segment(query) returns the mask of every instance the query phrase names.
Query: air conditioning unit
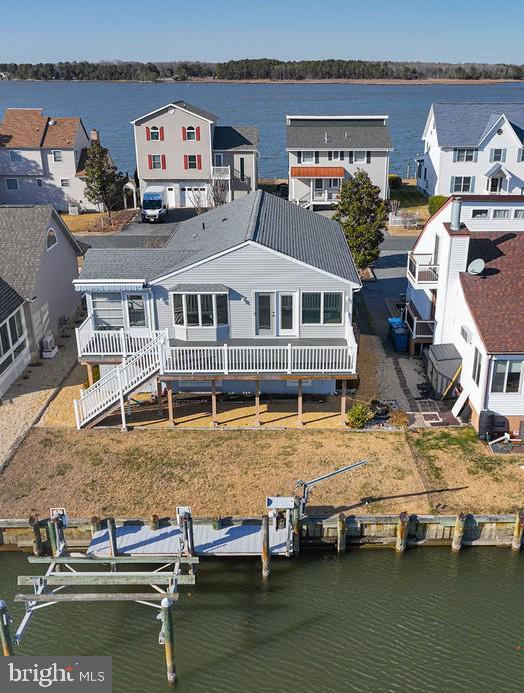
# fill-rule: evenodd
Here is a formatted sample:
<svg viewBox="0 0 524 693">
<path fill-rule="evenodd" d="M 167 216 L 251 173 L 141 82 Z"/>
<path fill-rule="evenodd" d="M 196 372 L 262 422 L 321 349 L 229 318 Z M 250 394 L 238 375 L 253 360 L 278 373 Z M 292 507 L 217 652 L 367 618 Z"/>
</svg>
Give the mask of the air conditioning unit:
<svg viewBox="0 0 524 693">
<path fill-rule="evenodd" d="M 54 335 L 50 334 L 45 336 L 42 343 L 42 357 L 45 359 L 49 359 L 54 358 L 58 351 L 58 347 L 56 345 Z"/>
<path fill-rule="evenodd" d="M 461 336 L 464 341 L 469 344 L 472 340 L 472 332 L 467 326 L 463 325 L 461 327 Z"/>
</svg>

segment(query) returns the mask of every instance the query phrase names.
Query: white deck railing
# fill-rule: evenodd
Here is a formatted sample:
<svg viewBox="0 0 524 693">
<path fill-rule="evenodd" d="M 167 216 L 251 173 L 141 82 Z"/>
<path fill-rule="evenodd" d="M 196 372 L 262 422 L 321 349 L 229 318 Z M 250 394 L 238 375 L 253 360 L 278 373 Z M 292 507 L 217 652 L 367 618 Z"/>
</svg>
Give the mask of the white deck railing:
<svg viewBox="0 0 524 693">
<path fill-rule="evenodd" d="M 93 356 L 125 356 L 136 353 L 147 345 L 153 339 L 161 333 L 153 330 L 148 331 L 143 334 L 134 334 L 124 329 L 114 330 L 98 330 L 94 329 L 92 316 L 88 316 L 84 322 L 76 329 L 77 348 L 78 356 L 90 357 Z"/>
<path fill-rule="evenodd" d="M 212 166 L 211 172 L 213 179 L 227 179 L 231 178 L 231 171 L 230 166 Z"/>
<path fill-rule="evenodd" d="M 219 373 L 226 375 L 236 373 L 356 373 L 356 346 L 292 346 L 291 344 L 279 346 L 232 346 L 225 344 L 221 346 L 212 346 L 164 347 L 163 352 L 163 372 L 172 374 Z"/>
<path fill-rule="evenodd" d="M 419 254 L 409 253 L 407 269 L 408 278 L 412 280 L 412 283 L 426 286 L 438 284 L 438 277 L 439 265 L 433 261 L 433 256 L 430 254 Z"/>
</svg>

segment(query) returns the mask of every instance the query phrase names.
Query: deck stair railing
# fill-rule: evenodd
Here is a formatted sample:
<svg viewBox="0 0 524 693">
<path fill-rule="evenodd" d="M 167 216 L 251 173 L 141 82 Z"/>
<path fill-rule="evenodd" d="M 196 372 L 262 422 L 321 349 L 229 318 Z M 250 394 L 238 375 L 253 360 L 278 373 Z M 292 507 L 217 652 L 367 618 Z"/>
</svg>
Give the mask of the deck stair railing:
<svg viewBox="0 0 524 693">
<path fill-rule="evenodd" d="M 123 407 L 124 397 L 132 392 L 140 385 L 150 379 L 153 375 L 161 370 L 163 359 L 162 353 L 167 337 L 167 333 L 161 331 L 151 338 L 140 350 L 133 354 L 88 388 L 82 391 L 80 399 L 74 401 L 76 423 L 78 430 L 92 421 L 110 407 L 120 402 Z"/>
</svg>

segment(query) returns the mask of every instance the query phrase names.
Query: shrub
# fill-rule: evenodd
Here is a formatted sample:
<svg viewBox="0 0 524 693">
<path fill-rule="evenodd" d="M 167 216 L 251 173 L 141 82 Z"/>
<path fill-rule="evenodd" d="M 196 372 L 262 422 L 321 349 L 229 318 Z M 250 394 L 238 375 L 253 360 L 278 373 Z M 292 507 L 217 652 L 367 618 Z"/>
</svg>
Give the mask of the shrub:
<svg viewBox="0 0 524 693">
<path fill-rule="evenodd" d="M 428 207 L 430 215 L 435 214 L 443 205 L 447 201 L 448 197 L 440 195 L 430 196 L 428 200 Z"/>
<path fill-rule="evenodd" d="M 396 174 L 389 174 L 388 178 L 390 190 L 399 190 L 402 186 L 402 179 L 400 175 Z"/>
<path fill-rule="evenodd" d="M 409 425 L 409 417 L 407 413 L 402 410 L 398 409 L 399 410 L 393 410 L 390 414 L 389 419 L 389 423 L 393 426 L 400 428 L 407 428 Z"/>
<path fill-rule="evenodd" d="M 360 429 L 365 427 L 365 426 L 374 416 L 374 415 L 369 406 L 363 402 L 355 402 L 352 406 L 347 414 L 347 422 L 350 428 Z"/>
</svg>

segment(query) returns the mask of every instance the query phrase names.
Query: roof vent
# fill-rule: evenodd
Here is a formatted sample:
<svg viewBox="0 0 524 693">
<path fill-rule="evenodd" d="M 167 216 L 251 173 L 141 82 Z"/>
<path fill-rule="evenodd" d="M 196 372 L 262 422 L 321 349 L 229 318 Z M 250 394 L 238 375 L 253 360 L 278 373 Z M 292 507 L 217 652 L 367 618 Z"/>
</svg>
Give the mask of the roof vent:
<svg viewBox="0 0 524 693">
<path fill-rule="evenodd" d="M 327 130 L 324 135 L 325 143 L 329 142 L 328 141 L 328 137 Z"/>
<path fill-rule="evenodd" d="M 202 229 L 205 230 L 205 223 L 203 220 L 202 225 Z"/>
<path fill-rule="evenodd" d="M 461 217 L 462 197 L 455 197 L 452 202 L 451 209 L 451 218 L 450 229 L 456 232 L 461 229 Z"/>
</svg>

